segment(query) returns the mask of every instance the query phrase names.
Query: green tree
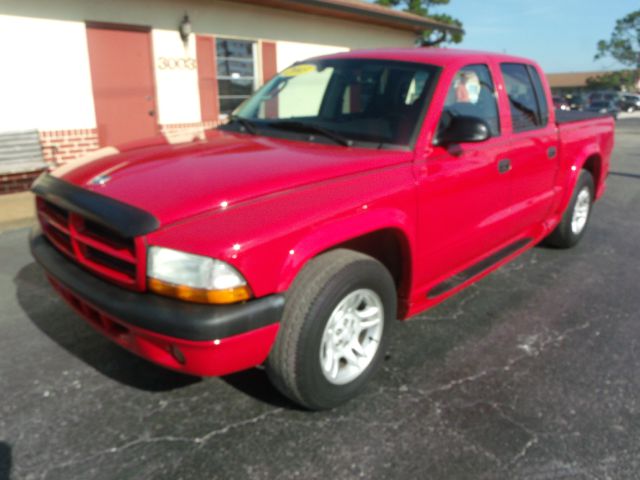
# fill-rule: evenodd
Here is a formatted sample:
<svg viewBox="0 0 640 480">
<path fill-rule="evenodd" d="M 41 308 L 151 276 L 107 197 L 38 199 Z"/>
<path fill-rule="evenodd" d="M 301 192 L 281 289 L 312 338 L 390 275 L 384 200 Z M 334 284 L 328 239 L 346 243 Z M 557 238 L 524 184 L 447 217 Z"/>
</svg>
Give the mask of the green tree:
<svg viewBox="0 0 640 480">
<path fill-rule="evenodd" d="M 635 81 L 635 72 L 632 70 L 621 70 L 623 71 L 610 72 L 587 78 L 586 83 L 588 88 L 599 90 L 620 90 L 624 87 L 625 90 L 633 90 Z"/>
<path fill-rule="evenodd" d="M 622 18 L 617 20 L 613 31 L 609 40 L 600 40 L 597 44 L 597 52 L 595 56 L 595 60 L 607 57 L 612 57 L 622 64 L 636 69 L 636 82 L 640 73 L 640 10 L 636 10 Z"/>
<path fill-rule="evenodd" d="M 461 21 L 447 14 L 429 14 L 430 7 L 437 5 L 445 5 L 449 4 L 450 0 L 374 0 L 377 4 L 427 17 L 447 25 L 458 27 L 460 31 L 445 31 L 434 28 L 423 32 L 423 39 L 426 44 L 435 44 L 443 42 L 450 43 L 459 43 L 462 41 L 464 34 Z"/>
</svg>

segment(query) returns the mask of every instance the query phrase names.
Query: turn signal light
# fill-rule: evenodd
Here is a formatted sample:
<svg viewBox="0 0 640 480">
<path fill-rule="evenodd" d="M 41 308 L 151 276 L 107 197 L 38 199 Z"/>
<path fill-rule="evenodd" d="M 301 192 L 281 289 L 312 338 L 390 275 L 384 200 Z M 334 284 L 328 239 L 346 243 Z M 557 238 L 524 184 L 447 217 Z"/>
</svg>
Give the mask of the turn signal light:
<svg viewBox="0 0 640 480">
<path fill-rule="evenodd" d="M 175 298 L 186 301 L 198 303 L 217 304 L 229 304 L 236 303 L 247 300 L 251 298 L 251 293 L 248 286 L 242 286 L 220 290 L 209 290 L 196 288 L 184 285 L 176 285 L 153 278 L 148 278 L 148 286 L 150 291 L 162 295 Z"/>
</svg>

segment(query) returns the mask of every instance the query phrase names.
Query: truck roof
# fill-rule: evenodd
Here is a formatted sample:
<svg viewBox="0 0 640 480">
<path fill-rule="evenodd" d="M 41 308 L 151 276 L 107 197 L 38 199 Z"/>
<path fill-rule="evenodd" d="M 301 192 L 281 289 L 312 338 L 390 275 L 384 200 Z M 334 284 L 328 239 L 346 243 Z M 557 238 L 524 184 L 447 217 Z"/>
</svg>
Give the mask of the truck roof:
<svg viewBox="0 0 640 480">
<path fill-rule="evenodd" d="M 393 48 L 375 49 L 355 50 L 323 56 L 318 58 L 363 58 L 393 60 L 424 63 L 432 64 L 441 66 L 454 64 L 457 65 L 485 61 L 490 58 L 499 62 L 509 62 L 533 64 L 533 61 L 525 58 L 499 53 L 459 49 L 414 47 L 415 48 Z"/>
</svg>

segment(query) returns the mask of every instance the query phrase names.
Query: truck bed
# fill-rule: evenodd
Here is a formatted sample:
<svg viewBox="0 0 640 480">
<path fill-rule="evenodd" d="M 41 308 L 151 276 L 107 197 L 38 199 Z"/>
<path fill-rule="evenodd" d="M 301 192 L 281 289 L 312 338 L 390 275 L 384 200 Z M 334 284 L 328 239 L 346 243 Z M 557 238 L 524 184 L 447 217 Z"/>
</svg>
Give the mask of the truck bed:
<svg viewBox="0 0 640 480">
<path fill-rule="evenodd" d="M 611 115 L 607 113 L 603 114 L 596 112 L 575 111 L 571 111 L 555 110 L 556 122 L 557 125 L 581 121 L 595 119 L 605 117 L 610 117 Z"/>
<path fill-rule="evenodd" d="M 566 186 L 567 178 L 572 174 L 571 166 L 576 159 L 584 156 L 586 152 L 597 152 L 602 161 L 599 168 L 592 170 L 596 187 L 596 198 L 600 197 L 604 190 L 605 181 L 609 167 L 609 159 L 614 143 L 614 119 L 609 115 L 587 112 L 561 112 L 556 112 L 559 138 L 559 146 L 561 154 L 561 163 L 559 167 L 559 174 L 558 183 Z"/>
</svg>

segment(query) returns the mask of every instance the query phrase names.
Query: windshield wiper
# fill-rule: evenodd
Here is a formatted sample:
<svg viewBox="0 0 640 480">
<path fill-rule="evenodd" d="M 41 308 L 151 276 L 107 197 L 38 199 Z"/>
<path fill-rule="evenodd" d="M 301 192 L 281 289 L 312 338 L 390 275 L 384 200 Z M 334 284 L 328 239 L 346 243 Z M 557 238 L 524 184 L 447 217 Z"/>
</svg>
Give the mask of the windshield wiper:
<svg viewBox="0 0 640 480">
<path fill-rule="evenodd" d="M 257 131 L 255 124 L 251 121 L 243 117 L 236 115 L 229 115 L 229 123 L 239 123 L 243 127 L 245 131 L 251 134 L 256 135 Z"/>
<path fill-rule="evenodd" d="M 313 124 L 297 121 L 279 121 L 269 122 L 267 126 L 274 128 L 316 133 L 332 140 L 336 143 L 348 147 L 353 145 L 353 140 L 347 138 L 335 131 Z"/>
</svg>

